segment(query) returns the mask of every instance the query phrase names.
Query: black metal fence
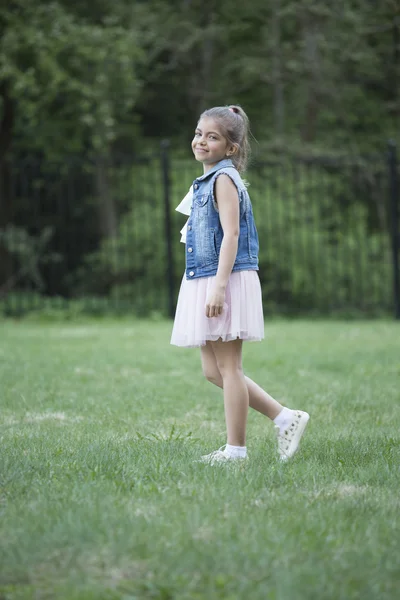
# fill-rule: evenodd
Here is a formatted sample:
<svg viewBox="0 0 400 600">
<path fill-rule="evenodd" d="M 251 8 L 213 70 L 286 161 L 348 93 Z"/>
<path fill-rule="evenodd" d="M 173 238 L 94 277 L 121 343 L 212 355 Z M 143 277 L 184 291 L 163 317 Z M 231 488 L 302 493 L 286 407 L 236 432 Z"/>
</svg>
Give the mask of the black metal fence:
<svg viewBox="0 0 400 600">
<path fill-rule="evenodd" d="M 157 153 L 145 157 L 111 160 L 101 157 L 83 165 L 71 162 L 61 166 L 31 161 L 3 165 L 0 184 L 0 312 L 6 315 L 19 315 L 31 310 L 71 310 L 73 314 L 81 312 L 129 311 L 139 315 L 158 313 L 172 315 L 184 267 L 184 249 L 178 238 L 185 217 L 173 211 L 200 171 L 193 159 L 176 159 L 165 142 Z M 265 313 L 298 314 L 393 314 L 400 319 L 399 234 L 399 173 L 395 146 L 390 144 L 386 153 L 376 157 L 346 157 L 342 158 L 291 156 L 278 154 L 253 164 L 247 176 L 260 240 L 260 269 Z"/>
</svg>

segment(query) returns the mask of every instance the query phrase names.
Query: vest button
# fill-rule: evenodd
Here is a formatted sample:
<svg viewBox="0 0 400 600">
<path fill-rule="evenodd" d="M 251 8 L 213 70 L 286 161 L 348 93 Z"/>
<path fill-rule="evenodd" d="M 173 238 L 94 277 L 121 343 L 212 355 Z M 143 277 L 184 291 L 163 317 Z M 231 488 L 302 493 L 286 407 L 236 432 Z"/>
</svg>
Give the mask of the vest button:
<svg viewBox="0 0 400 600">
<path fill-rule="evenodd" d="M 190 277 L 193 277 L 194 276 L 194 272 L 192 271 L 190 271 L 189 274 Z"/>
<path fill-rule="evenodd" d="M 194 189 L 196 189 L 197 190 L 199 186 L 196 182 L 194 185 Z"/>
<path fill-rule="evenodd" d="M 193 248 L 191 247 L 188 248 L 188 253 L 192 253 L 193 252 Z"/>
<path fill-rule="evenodd" d="M 192 229 L 191 225 L 188 225 L 187 229 L 190 231 Z"/>
</svg>

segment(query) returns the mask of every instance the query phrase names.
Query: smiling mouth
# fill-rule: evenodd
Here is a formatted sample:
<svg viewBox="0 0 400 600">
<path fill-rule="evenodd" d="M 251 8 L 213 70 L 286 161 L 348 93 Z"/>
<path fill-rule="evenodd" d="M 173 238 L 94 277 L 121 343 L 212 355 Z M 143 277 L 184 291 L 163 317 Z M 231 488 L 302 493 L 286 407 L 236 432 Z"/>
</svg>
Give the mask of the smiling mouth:
<svg viewBox="0 0 400 600">
<path fill-rule="evenodd" d="M 196 148 L 194 149 L 198 152 L 206 152 L 208 151 L 202 148 Z"/>
</svg>

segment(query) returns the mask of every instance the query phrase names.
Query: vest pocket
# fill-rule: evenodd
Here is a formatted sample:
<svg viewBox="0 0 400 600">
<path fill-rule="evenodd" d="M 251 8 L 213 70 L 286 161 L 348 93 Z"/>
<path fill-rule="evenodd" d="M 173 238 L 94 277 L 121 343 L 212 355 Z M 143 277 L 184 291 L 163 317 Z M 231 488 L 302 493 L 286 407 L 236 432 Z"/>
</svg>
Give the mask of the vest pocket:
<svg viewBox="0 0 400 600">
<path fill-rule="evenodd" d="M 202 207 L 207 203 L 209 196 L 208 194 L 204 194 L 202 195 L 198 195 L 193 197 L 194 202 L 197 206 Z"/>
<path fill-rule="evenodd" d="M 215 263 L 218 257 L 216 247 L 215 232 L 213 228 L 209 228 L 204 222 L 199 222 L 194 232 L 195 240 L 195 261 L 200 268 Z"/>
<path fill-rule="evenodd" d="M 215 229 L 211 229 L 211 234 L 212 240 L 211 238 L 213 253 L 214 251 L 214 258 L 217 259 L 218 259 L 219 254 L 218 249 L 217 238 Z"/>
</svg>

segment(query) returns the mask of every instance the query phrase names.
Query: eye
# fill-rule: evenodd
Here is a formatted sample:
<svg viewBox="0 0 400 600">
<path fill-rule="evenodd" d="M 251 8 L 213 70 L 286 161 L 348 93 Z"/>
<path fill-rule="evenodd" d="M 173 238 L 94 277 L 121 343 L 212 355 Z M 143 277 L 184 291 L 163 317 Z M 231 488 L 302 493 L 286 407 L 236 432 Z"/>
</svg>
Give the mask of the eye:
<svg viewBox="0 0 400 600">
<path fill-rule="evenodd" d="M 215 140 L 219 139 L 215 136 L 213 135 L 210 135 L 210 138 Z"/>
</svg>

